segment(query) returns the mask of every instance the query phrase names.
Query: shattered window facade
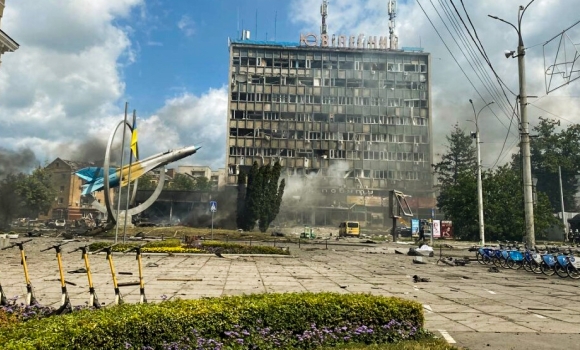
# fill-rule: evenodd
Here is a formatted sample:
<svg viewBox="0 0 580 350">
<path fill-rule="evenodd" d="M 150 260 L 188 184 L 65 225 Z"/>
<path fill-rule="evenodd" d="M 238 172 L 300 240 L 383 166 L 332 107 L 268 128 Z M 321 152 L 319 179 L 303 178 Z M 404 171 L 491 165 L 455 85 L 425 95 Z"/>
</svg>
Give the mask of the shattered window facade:
<svg viewBox="0 0 580 350">
<path fill-rule="evenodd" d="M 280 160 L 287 176 L 317 174 L 323 174 L 337 162 L 347 164 L 343 187 L 352 189 L 401 190 L 408 194 L 420 196 L 431 189 L 433 183 L 431 170 L 432 154 L 430 95 L 430 54 L 421 52 L 281 46 L 234 41 L 230 43 L 230 60 L 227 156 L 227 184 L 235 185 L 240 171 L 248 171 L 254 161 L 264 165 Z"/>
</svg>

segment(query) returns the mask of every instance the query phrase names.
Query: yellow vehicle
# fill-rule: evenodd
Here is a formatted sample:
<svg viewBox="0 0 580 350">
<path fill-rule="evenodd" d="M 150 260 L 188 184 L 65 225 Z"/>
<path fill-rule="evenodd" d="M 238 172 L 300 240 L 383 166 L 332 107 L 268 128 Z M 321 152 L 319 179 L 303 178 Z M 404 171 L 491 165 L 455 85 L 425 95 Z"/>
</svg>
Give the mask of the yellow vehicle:
<svg viewBox="0 0 580 350">
<path fill-rule="evenodd" d="M 358 237 L 360 236 L 360 227 L 359 222 L 355 221 L 346 221 L 339 224 L 339 237 L 353 236 Z"/>
</svg>

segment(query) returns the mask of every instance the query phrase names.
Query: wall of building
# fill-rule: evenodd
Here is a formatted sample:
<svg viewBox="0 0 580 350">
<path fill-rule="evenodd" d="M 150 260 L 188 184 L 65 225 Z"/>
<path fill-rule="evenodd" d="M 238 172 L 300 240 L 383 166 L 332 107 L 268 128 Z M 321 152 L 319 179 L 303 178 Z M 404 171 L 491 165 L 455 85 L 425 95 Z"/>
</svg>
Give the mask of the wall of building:
<svg viewBox="0 0 580 350">
<path fill-rule="evenodd" d="M 432 154 L 429 66 L 431 57 L 427 53 L 413 52 L 339 49 L 314 47 L 286 47 L 238 42 L 230 44 L 230 73 L 227 154 L 227 184 L 235 185 L 240 171 L 247 171 L 253 163 L 268 164 L 280 161 L 284 169 L 284 176 L 288 182 L 287 193 L 295 187 L 298 192 L 307 190 L 318 194 L 305 206 L 333 208 L 352 205 L 372 206 L 349 197 L 344 190 L 356 190 L 349 196 L 368 197 L 384 197 L 383 192 L 394 189 L 401 190 L 429 206 L 433 204 L 431 164 Z"/>
</svg>

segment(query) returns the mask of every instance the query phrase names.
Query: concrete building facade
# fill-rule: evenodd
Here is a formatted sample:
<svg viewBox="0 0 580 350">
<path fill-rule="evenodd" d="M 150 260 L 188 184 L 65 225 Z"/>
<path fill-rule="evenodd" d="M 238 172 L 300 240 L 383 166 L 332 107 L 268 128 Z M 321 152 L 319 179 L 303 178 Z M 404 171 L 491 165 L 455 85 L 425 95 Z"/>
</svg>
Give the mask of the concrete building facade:
<svg viewBox="0 0 580 350">
<path fill-rule="evenodd" d="M 19 44 L 9 36 L 5 32 L 0 29 L 0 64 L 1 66 L 1 57 L 4 53 L 9 52 L 13 52 L 19 48 Z M 5 0 L 0 0 L 0 27 L 1 29 L 1 23 L 5 6 Z"/>
<path fill-rule="evenodd" d="M 239 172 L 247 172 L 253 163 L 270 164 L 280 161 L 288 182 L 303 183 L 297 188 L 316 193 L 315 200 L 304 201 L 299 192 L 290 196 L 298 201 L 293 205 L 307 212 L 310 217 L 296 221 L 314 224 L 328 224 L 329 219 L 352 217 L 365 222 L 387 222 L 388 191 L 395 189 L 408 194 L 411 208 L 429 211 L 434 207 L 432 170 L 433 149 L 430 92 L 430 54 L 418 49 L 389 50 L 375 38 L 340 37 L 337 41 L 308 34 L 297 43 L 245 40 L 230 40 L 230 72 L 227 150 L 227 185 L 236 185 Z"/>
</svg>

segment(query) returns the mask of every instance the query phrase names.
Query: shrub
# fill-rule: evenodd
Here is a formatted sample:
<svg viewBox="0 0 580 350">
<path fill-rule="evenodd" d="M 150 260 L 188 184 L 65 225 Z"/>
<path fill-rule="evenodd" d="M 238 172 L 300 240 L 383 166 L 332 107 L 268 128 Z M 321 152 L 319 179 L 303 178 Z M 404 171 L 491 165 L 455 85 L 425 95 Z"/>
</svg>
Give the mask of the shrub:
<svg viewBox="0 0 580 350">
<path fill-rule="evenodd" d="M 52 314 L 55 309 L 35 303 L 31 305 L 26 305 L 23 303 L 17 303 L 18 297 L 7 299 L 7 305 L 0 306 L 0 328 L 5 328 L 10 327 L 21 322 L 44 318 Z"/>
<path fill-rule="evenodd" d="M 6 349 L 157 349 L 220 348 L 236 349 L 249 348 L 250 343 L 262 349 L 309 349 L 324 344 L 338 344 L 353 341 L 368 343 L 391 342 L 414 338 L 420 335 L 424 320 L 421 305 L 415 302 L 389 297 L 374 296 L 366 294 L 308 293 L 287 293 L 283 294 L 262 294 L 195 300 L 180 300 L 163 302 L 156 304 L 126 304 L 110 308 L 95 310 L 85 310 L 64 316 L 31 321 L 6 329 L 0 329 L 0 343 Z"/>
</svg>

